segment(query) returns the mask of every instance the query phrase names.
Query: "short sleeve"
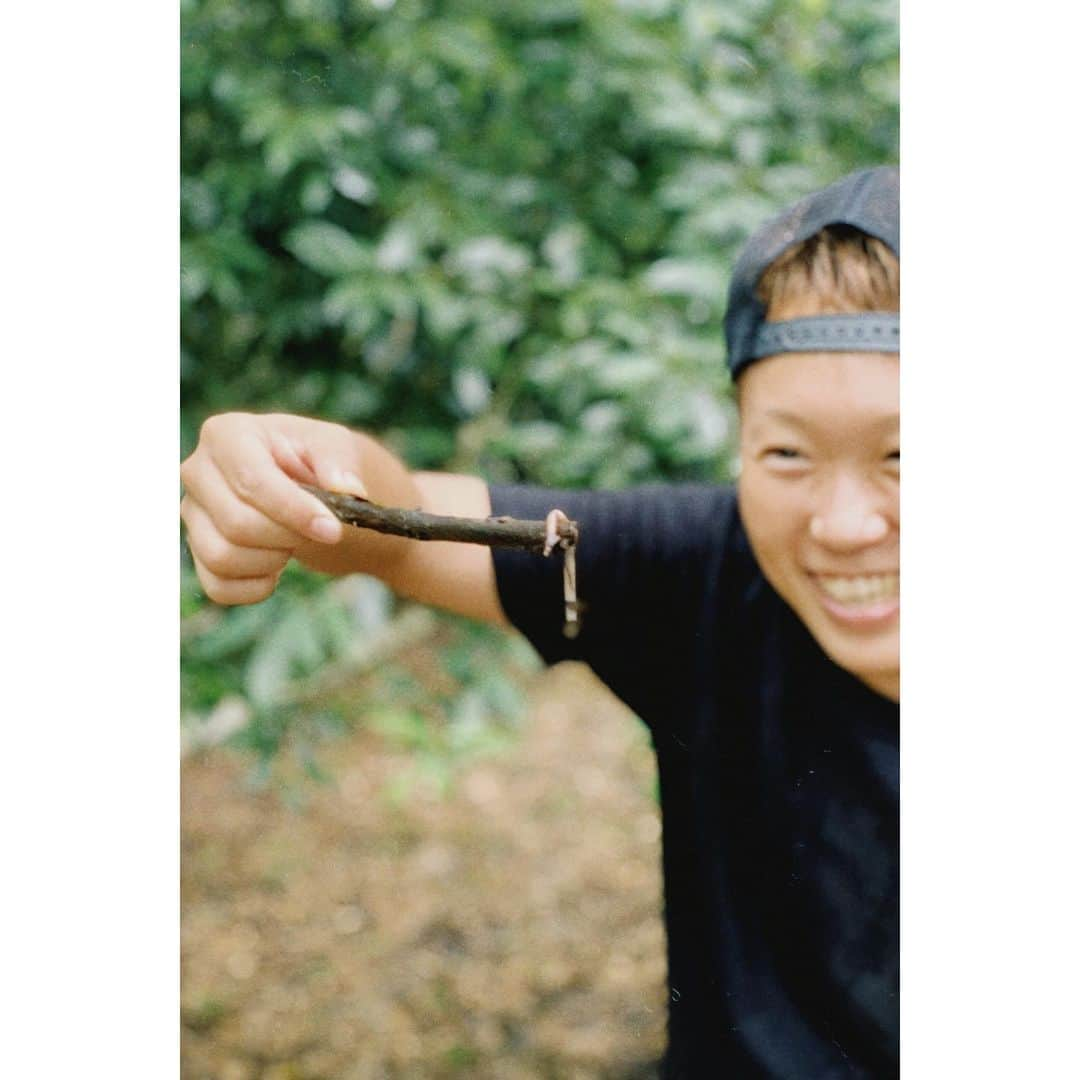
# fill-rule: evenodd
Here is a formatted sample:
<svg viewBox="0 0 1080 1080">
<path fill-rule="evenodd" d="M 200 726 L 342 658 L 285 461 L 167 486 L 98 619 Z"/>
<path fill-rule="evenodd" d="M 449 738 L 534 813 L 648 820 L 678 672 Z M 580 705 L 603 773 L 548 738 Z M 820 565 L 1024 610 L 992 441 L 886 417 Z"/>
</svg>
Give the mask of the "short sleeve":
<svg viewBox="0 0 1080 1080">
<path fill-rule="evenodd" d="M 562 552 L 548 558 L 510 549 L 493 550 L 499 599 L 508 617 L 550 665 L 566 659 L 583 661 L 651 726 L 660 711 L 671 706 L 674 687 L 686 684 L 710 641 L 730 561 L 727 557 L 737 521 L 735 494 L 731 488 L 697 485 L 657 485 L 618 491 L 569 491 L 516 486 L 491 486 L 492 514 L 542 520 L 554 507 L 562 510 L 581 527 L 576 557 L 578 594 L 581 607 L 581 633 L 573 640 L 563 635 Z"/>
</svg>

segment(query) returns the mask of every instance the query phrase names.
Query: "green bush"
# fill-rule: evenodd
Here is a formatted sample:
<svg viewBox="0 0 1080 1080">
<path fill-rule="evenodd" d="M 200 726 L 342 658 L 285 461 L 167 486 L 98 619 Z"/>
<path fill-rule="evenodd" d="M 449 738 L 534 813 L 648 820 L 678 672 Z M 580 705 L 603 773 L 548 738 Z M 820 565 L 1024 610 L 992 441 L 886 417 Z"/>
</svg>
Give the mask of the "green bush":
<svg viewBox="0 0 1080 1080">
<path fill-rule="evenodd" d="M 729 476 L 734 424 L 720 331 L 728 276 L 741 242 L 766 216 L 798 196 L 859 166 L 897 159 L 898 29 L 893 0 L 682 0 L 244 0 L 186 0 L 182 5 L 182 388 L 184 453 L 193 447 L 200 421 L 215 411 L 283 409 L 373 430 L 415 467 L 466 469 L 496 480 L 613 487 L 653 479 L 726 480 Z M 189 650 L 185 668 L 202 670 Z"/>
</svg>

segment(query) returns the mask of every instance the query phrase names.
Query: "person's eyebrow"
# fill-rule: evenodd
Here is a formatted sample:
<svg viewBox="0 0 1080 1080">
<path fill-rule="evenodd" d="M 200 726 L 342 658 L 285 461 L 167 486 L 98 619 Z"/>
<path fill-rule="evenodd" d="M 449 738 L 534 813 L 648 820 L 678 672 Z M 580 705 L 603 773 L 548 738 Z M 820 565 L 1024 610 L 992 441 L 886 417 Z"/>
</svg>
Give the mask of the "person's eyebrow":
<svg viewBox="0 0 1080 1080">
<path fill-rule="evenodd" d="M 786 410 L 773 408 L 765 410 L 761 415 L 763 419 L 771 420 L 807 430 L 813 427 L 804 417 L 799 414 Z"/>
<path fill-rule="evenodd" d="M 798 413 L 778 408 L 771 408 L 763 411 L 760 415 L 761 419 L 782 423 L 809 433 L 817 430 L 817 425 Z M 882 415 L 867 421 L 868 425 L 877 431 L 890 432 L 898 429 L 900 421 L 898 412 Z"/>
</svg>

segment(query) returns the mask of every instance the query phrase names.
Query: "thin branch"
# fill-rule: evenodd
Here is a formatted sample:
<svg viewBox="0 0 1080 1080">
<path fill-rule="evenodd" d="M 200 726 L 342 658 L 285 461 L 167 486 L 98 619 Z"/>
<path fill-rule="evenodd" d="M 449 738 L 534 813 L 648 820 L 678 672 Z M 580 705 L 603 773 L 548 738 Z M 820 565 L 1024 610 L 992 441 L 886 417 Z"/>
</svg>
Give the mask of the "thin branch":
<svg viewBox="0 0 1080 1080">
<path fill-rule="evenodd" d="M 310 485 L 301 485 L 322 501 L 343 523 L 380 532 L 421 540 L 443 540 L 515 548 L 546 555 L 548 549 L 548 527 L 546 521 L 531 521 L 505 517 L 477 519 L 436 515 L 417 510 L 407 510 L 381 506 L 350 495 L 330 492 Z M 560 547 L 569 548 L 577 544 L 579 535 L 577 523 L 564 518 L 556 529 Z"/>
<path fill-rule="evenodd" d="M 580 631 L 581 611 L 576 589 L 576 548 L 579 538 L 578 525 L 554 508 L 545 521 L 527 521 L 504 516 L 479 519 L 452 517 L 381 506 L 351 495 L 330 492 L 310 485 L 301 485 L 320 500 L 345 524 L 418 540 L 435 540 L 461 542 L 520 549 L 547 556 L 556 548 L 563 549 L 564 636 L 575 639 Z"/>
</svg>

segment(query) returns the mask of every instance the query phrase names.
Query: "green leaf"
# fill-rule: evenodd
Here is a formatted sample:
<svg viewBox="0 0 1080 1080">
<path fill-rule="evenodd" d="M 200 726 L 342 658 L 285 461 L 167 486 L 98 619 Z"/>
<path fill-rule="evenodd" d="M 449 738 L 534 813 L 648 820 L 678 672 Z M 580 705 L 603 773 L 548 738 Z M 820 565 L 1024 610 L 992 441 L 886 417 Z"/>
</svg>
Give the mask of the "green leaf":
<svg viewBox="0 0 1080 1080">
<path fill-rule="evenodd" d="M 296 226 L 286 235 L 285 246 L 303 264 L 329 277 L 338 277 L 370 268 L 372 264 L 370 249 L 340 227 L 325 221 L 310 221 Z"/>
</svg>

